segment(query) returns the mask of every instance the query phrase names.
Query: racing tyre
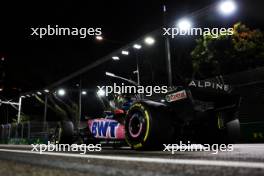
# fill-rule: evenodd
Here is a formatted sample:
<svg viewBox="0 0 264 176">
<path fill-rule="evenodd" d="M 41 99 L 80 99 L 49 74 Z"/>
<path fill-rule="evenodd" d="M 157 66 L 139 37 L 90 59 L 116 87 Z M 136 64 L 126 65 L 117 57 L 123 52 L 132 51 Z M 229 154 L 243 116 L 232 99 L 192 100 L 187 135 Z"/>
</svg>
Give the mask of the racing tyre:
<svg viewBox="0 0 264 176">
<path fill-rule="evenodd" d="M 131 106 L 128 112 L 125 123 L 125 129 L 126 143 L 134 149 L 156 149 L 161 147 L 166 143 L 170 142 L 173 138 L 174 131 L 173 126 L 170 119 L 169 113 L 166 112 L 166 106 L 163 104 L 151 101 L 145 101 L 143 102 L 138 102 Z"/>
<path fill-rule="evenodd" d="M 73 121 L 61 121 L 57 126 L 54 133 L 50 139 L 51 143 L 71 144 L 73 143 L 74 133 L 74 126 L 72 122 Z"/>
<path fill-rule="evenodd" d="M 235 143 L 239 142 L 240 138 L 240 123 L 239 119 L 235 119 L 231 121 L 226 124 L 226 128 L 228 136 L 228 143 Z"/>
<path fill-rule="evenodd" d="M 239 142 L 240 136 L 240 123 L 238 118 L 233 118 L 235 115 L 231 113 L 219 112 L 216 115 L 216 116 L 215 120 L 212 121 L 210 126 L 206 128 L 204 135 L 206 139 L 203 142 L 211 144 L 230 144 Z"/>
</svg>

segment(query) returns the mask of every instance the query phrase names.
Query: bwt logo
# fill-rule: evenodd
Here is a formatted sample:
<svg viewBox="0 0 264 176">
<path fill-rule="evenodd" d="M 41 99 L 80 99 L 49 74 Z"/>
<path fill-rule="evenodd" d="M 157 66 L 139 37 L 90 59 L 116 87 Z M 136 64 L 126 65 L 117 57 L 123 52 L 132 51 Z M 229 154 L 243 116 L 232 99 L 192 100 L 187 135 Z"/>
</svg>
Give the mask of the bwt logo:
<svg viewBox="0 0 264 176">
<path fill-rule="evenodd" d="M 96 137 L 106 137 L 115 138 L 116 136 L 115 131 L 116 133 L 116 129 L 118 125 L 118 122 L 102 121 L 95 121 L 97 122 L 93 122 L 92 127 L 92 135 Z"/>
</svg>

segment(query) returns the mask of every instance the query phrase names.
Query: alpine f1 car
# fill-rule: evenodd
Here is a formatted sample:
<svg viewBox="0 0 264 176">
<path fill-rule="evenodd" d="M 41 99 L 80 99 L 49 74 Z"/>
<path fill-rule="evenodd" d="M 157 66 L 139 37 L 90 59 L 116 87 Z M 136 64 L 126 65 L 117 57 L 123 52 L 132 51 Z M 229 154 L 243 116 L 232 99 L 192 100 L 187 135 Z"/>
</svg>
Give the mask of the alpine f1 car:
<svg viewBox="0 0 264 176">
<path fill-rule="evenodd" d="M 122 106 L 111 111 L 106 111 L 104 117 L 89 118 L 86 123 L 86 127 L 80 130 L 78 136 L 82 136 L 82 142 L 87 143 L 105 141 L 121 141 L 135 149 L 148 149 L 155 148 L 167 143 L 177 143 L 177 141 L 191 141 L 198 143 L 214 144 L 235 142 L 239 137 L 239 121 L 237 117 L 238 108 L 240 103 L 240 96 L 234 93 L 230 86 L 222 84 L 205 81 L 192 81 L 186 86 L 179 86 L 170 88 L 164 98 L 157 101 L 142 99 L 136 99 L 134 100 L 130 97 L 125 100 Z M 64 138 L 73 134 L 65 129 Z M 67 129 L 73 128 L 68 124 Z"/>
</svg>

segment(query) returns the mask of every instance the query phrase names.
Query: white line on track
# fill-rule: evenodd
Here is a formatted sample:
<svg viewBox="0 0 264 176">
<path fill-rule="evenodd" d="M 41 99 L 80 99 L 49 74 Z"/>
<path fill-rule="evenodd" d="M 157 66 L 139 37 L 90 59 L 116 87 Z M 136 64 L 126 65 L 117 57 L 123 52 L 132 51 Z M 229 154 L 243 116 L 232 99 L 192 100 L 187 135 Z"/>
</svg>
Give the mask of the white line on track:
<svg viewBox="0 0 264 176">
<path fill-rule="evenodd" d="M 255 162 L 235 161 L 214 160 L 189 159 L 173 159 L 157 158 L 137 157 L 118 156 L 100 155 L 85 155 L 69 153 L 49 152 L 44 152 L 41 154 L 39 154 L 39 152 L 28 151 L 22 150 L 18 150 L 0 149 L 0 151 L 7 152 L 17 153 L 36 154 L 43 155 L 58 156 L 72 157 L 79 158 L 95 159 L 108 160 L 122 161 L 135 162 L 155 163 L 160 164 L 169 164 L 190 165 L 211 166 L 229 167 L 254 168 L 264 169 L 264 163 L 262 162 Z"/>
</svg>

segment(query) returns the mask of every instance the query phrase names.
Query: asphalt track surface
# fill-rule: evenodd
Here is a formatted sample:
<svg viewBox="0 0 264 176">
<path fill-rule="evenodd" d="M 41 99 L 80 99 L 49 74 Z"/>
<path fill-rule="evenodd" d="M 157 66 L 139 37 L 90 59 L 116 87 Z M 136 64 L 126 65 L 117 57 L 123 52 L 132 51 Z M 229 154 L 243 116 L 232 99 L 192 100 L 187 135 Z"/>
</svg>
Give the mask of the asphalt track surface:
<svg viewBox="0 0 264 176">
<path fill-rule="evenodd" d="M 129 175 L 138 176 L 136 175 L 153 176 L 160 175 L 165 176 L 169 175 L 184 176 L 200 175 L 203 176 L 209 175 L 210 176 L 248 175 L 253 176 L 257 175 L 264 176 L 264 144 L 235 144 L 233 152 L 220 152 L 217 154 L 213 154 L 213 152 L 205 152 L 197 151 L 191 152 L 187 151 L 183 152 L 178 151 L 173 154 L 171 152 L 155 151 L 135 151 L 128 148 L 113 149 L 109 147 L 103 148 L 101 152 L 89 152 L 84 155 L 78 154 L 81 152 L 45 152 L 41 154 L 38 152 L 32 152 L 32 146 L 12 145 L 0 145 L 0 176 L 21 176 L 32 175 L 36 176 L 41 175 L 50 176 L 48 175 L 65 176 L 72 175 L 76 176 L 105 175 L 119 175 L 117 176 Z"/>
</svg>

